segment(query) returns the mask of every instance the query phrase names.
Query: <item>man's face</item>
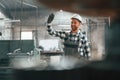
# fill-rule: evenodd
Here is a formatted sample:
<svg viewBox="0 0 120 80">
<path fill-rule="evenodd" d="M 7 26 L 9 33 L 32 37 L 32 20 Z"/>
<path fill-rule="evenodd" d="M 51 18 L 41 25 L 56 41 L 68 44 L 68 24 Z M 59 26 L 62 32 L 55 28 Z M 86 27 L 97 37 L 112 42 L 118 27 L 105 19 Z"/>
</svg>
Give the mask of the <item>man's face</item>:
<svg viewBox="0 0 120 80">
<path fill-rule="evenodd" d="M 75 31 L 79 29 L 81 24 L 77 19 L 72 18 L 71 21 L 72 19 L 71 23 L 71 27 L 72 31 Z"/>
</svg>

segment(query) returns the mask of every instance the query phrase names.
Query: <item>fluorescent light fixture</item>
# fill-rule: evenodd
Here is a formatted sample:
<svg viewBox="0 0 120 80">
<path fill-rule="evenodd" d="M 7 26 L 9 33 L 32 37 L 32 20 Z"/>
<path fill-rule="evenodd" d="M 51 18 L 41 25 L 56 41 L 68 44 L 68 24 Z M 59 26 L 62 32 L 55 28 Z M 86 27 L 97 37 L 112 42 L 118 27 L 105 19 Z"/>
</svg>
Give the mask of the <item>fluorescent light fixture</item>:
<svg viewBox="0 0 120 80">
<path fill-rule="evenodd" d="M 9 22 L 20 22 L 19 18 L 18 20 L 12 20 L 4 18 L 0 18 L 0 21 Z"/>
<path fill-rule="evenodd" d="M 5 22 L 20 22 L 20 20 L 5 20 Z"/>
</svg>

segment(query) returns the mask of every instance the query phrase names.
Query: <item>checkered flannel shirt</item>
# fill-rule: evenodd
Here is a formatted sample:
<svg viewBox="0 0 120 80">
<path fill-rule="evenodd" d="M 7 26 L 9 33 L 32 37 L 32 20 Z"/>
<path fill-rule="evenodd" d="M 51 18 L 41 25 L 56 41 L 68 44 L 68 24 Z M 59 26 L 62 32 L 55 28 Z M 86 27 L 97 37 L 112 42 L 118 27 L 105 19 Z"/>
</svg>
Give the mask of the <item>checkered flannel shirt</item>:
<svg viewBox="0 0 120 80">
<path fill-rule="evenodd" d="M 85 32 L 81 32 L 81 30 L 79 30 L 77 34 L 72 34 L 71 32 L 67 33 L 69 32 L 60 31 L 56 31 L 53 29 L 52 29 L 51 25 L 49 25 L 47 26 L 48 30 L 47 30 L 49 34 L 54 36 L 59 37 L 65 41 L 68 40 L 72 42 L 78 42 L 78 51 L 81 57 L 82 56 L 86 56 L 84 55 L 90 56 L 90 50 L 89 43 L 86 36 Z"/>
</svg>

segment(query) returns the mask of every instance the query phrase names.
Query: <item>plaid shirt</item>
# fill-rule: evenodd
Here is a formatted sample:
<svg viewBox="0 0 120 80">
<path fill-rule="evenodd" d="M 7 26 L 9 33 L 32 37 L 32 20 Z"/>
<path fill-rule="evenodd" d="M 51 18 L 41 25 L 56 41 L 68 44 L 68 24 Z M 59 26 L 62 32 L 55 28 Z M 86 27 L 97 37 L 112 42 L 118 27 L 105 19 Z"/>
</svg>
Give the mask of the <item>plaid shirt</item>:
<svg viewBox="0 0 120 80">
<path fill-rule="evenodd" d="M 89 43 L 86 36 L 85 32 L 81 32 L 80 29 L 77 34 L 74 34 L 70 32 L 58 31 L 54 31 L 50 25 L 46 26 L 48 27 L 48 30 L 49 34 L 54 36 L 59 37 L 64 40 L 64 46 L 66 47 L 77 48 L 77 52 L 81 55 L 79 56 L 85 56 L 89 57 L 90 55 L 90 50 Z"/>
</svg>

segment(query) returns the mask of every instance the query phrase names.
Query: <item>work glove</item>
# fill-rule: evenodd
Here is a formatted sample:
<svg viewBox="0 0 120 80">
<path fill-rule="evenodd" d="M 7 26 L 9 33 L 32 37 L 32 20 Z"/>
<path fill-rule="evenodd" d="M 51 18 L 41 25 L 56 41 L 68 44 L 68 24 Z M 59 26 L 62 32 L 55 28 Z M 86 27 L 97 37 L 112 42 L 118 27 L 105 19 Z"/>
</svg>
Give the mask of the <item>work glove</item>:
<svg viewBox="0 0 120 80">
<path fill-rule="evenodd" d="M 0 32 L 0 36 L 2 36 L 2 32 Z"/>
<path fill-rule="evenodd" d="M 53 20 L 55 15 L 52 13 L 51 13 L 48 18 L 47 20 L 47 24 L 50 24 Z"/>
<path fill-rule="evenodd" d="M 51 24 L 51 23 L 53 20 L 55 15 L 52 13 L 51 13 L 48 18 L 47 21 L 47 28 L 50 28 Z"/>
</svg>

